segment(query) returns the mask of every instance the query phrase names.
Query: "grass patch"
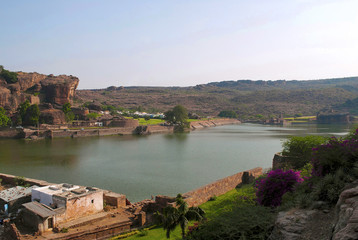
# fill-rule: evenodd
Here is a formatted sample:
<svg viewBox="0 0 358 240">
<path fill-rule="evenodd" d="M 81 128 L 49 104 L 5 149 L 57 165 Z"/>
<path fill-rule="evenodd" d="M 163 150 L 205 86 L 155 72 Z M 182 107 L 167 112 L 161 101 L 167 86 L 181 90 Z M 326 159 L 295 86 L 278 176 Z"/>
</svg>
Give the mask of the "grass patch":
<svg viewBox="0 0 358 240">
<path fill-rule="evenodd" d="M 222 214 L 226 214 L 231 211 L 232 211 L 242 204 L 248 204 L 253 206 L 255 197 L 255 191 L 252 185 L 246 185 L 238 189 L 234 189 L 222 195 L 216 197 L 215 201 L 209 201 L 199 206 L 206 212 L 206 216 L 208 220 L 219 218 Z M 132 240 L 138 239 L 145 240 L 166 240 L 165 232 L 161 226 L 159 226 L 152 229 L 148 230 L 144 236 L 139 231 L 134 235 L 130 236 L 125 239 Z M 172 232 L 171 231 L 170 239 L 182 239 L 180 226 L 176 226 L 178 227 Z M 120 236 L 110 239 L 112 240 L 121 239 Z M 192 226 L 195 221 L 191 221 L 189 225 Z"/>
</svg>

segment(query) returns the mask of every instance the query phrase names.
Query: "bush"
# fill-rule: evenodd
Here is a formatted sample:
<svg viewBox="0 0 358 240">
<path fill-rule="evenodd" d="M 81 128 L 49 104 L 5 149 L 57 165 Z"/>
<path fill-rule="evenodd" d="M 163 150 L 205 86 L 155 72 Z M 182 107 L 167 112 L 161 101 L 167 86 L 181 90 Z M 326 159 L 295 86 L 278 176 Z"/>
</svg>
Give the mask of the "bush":
<svg viewBox="0 0 358 240">
<path fill-rule="evenodd" d="M 234 118 L 238 118 L 238 116 L 236 112 L 235 111 L 223 110 L 225 111 L 221 111 L 218 115 L 219 117 Z"/>
<path fill-rule="evenodd" d="M 243 205 L 238 206 L 231 210 L 223 213 L 211 220 L 200 225 L 194 231 L 190 231 L 186 239 L 206 240 L 209 239 L 211 240 L 232 239 L 267 239 L 272 232 L 274 221 L 274 215 L 270 209 L 262 206 L 248 205 L 243 204 Z"/>
<path fill-rule="evenodd" d="M 293 191 L 295 186 L 299 183 L 303 182 L 303 180 L 300 176 L 300 172 L 294 172 L 293 170 L 289 170 L 285 172 L 280 169 L 272 171 L 268 173 L 267 177 L 263 178 L 256 183 L 257 190 L 256 192 L 257 200 L 260 205 L 274 207 L 281 205 L 282 197 L 285 193 Z"/>
<path fill-rule="evenodd" d="M 358 158 L 358 128 L 354 134 L 350 135 L 347 139 L 337 139 L 335 136 L 329 139 L 328 143 L 324 144 L 313 149 L 313 154 L 312 163 L 313 167 L 312 174 L 315 176 L 324 176 L 328 174 L 333 174 L 340 169 L 348 176 L 357 177 L 357 170 L 356 165 Z"/>
<path fill-rule="evenodd" d="M 96 119 L 101 115 L 95 112 L 93 112 L 88 114 L 87 113 L 87 117 L 90 119 Z"/>
<path fill-rule="evenodd" d="M 17 77 L 17 73 L 13 72 L 3 69 L 2 70 L 0 73 L 0 76 L 5 79 L 6 82 L 10 84 L 15 83 L 18 81 Z"/>
<path fill-rule="evenodd" d="M 282 156 L 286 156 L 291 158 L 290 165 L 292 165 L 287 167 L 291 168 L 296 169 L 296 170 L 301 168 L 308 163 L 309 163 L 312 157 L 312 149 L 326 142 L 327 138 L 320 136 L 293 136 L 283 142 L 282 147 L 283 147 Z"/>
<path fill-rule="evenodd" d="M 17 176 L 14 180 L 15 181 L 15 185 L 18 186 L 28 187 L 28 184 L 26 182 L 25 177 L 21 176 Z"/>
<path fill-rule="evenodd" d="M 9 117 L 7 116 L 4 108 L 2 107 L 0 107 L 0 126 L 7 126 L 10 122 L 11 121 Z"/>
</svg>

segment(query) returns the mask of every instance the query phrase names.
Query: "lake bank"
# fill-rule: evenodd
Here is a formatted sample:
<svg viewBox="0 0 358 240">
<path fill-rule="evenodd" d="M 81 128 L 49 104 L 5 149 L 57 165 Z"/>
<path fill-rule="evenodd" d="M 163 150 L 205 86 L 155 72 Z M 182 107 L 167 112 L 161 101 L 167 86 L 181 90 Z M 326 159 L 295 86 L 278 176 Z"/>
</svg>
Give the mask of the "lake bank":
<svg viewBox="0 0 358 240">
<path fill-rule="evenodd" d="M 108 127 L 88 128 L 70 129 L 66 128 L 50 129 L 40 129 L 32 128 L 30 129 L 26 128 L 10 129 L 6 129 L 0 132 L 0 138 L 22 138 L 35 140 L 36 139 L 70 138 L 72 138 L 102 136 L 125 135 L 132 135 L 136 134 L 145 135 L 159 133 L 174 133 L 174 127 L 165 125 L 144 125 L 136 127 Z M 235 124 L 240 124 L 240 121 L 233 119 L 212 119 L 214 120 L 194 121 L 190 123 L 190 130 L 202 129 L 207 127 L 211 127 Z"/>
</svg>

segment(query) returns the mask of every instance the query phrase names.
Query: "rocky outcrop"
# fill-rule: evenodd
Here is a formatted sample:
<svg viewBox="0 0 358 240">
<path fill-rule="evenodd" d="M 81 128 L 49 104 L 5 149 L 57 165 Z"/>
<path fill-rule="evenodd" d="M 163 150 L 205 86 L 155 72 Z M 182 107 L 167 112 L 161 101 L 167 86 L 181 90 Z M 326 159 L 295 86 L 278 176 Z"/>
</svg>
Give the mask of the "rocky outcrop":
<svg viewBox="0 0 358 240">
<path fill-rule="evenodd" d="M 42 110 L 40 116 L 40 122 L 42 122 L 48 124 L 53 124 L 57 125 L 66 124 L 65 115 L 62 110 L 56 109 L 44 109 L 46 110 Z"/>
<path fill-rule="evenodd" d="M 51 75 L 47 77 L 47 78 L 40 82 L 42 88 L 42 92 L 44 92 L 45 93 L 46 101 L 55 104 L 62 105 L 68 102 L 71 102 L 75 94 L 75 89 L 77 88 L 79 81 L 77 77 L 71 76 L 61 75 L 56 77 Z"/>
<path fill-rule="evenodd" d="M 57 76 L 51 75 L 45 75 L 37 73 L 31 73 L 17 72 L 18 82 L 9 84 L 0 77 L 0 105 L 9 111 L 12 112 L 16 111 L 18 105 L 28 99 L 32 104 L 46 103 L 46 102 L 54 104 L 56 106 L 61 106 L 67 102 L 71 102 L 75 94 L 75 90 L 78 85 L 79 81 L 78 77 L 62 75 Z"/>
<path fill-rule="evenodd" d="M 354 182 L 352 187 L 342 192 L 336 206 L 336 222 L 332 239 L 335 240 L 353 240 L 358 239 L 358 181 Z"/>
</svg>

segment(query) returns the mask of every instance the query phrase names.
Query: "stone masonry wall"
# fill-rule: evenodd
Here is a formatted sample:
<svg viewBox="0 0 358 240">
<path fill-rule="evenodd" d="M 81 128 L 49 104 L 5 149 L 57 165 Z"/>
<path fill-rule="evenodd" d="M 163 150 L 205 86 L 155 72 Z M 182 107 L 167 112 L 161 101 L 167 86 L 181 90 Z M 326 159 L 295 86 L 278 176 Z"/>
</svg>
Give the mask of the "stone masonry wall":
<svg viewBox="0 0 358 240">
<path fill-rule="evenodd" d="M 33 179 L 29 178 L 24 178 L 25 184 L 41 186 L 46 186 L 51 185 L 54 183 L 50 183 L 42 180 Z M 20 177 L 8 174 L 0 173 L 0 179 L 2 179 L 2 183 L 4 183 L 15 184 L 16 180 Z"/>
<path fill-rule="evenodd" d="M 242 177 L 245 173 L 243 171 L 238 173 L 233 175 L 216 181 L 207 185 L 203 186 L 199 188 L 183 194 L 183 198 L 184 197 L 189 206 L 198 206 L 203 203 L 207 202 L 211 197 L 221 195 L 233 189 L 242 182 Z M 262 174 L 262 168 L 259 167 L 246 171 L 245 172 L 248 172 L 250 176 L 257 177 Z"/>
</svg>

